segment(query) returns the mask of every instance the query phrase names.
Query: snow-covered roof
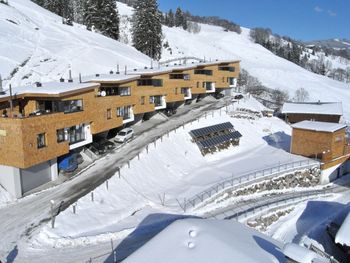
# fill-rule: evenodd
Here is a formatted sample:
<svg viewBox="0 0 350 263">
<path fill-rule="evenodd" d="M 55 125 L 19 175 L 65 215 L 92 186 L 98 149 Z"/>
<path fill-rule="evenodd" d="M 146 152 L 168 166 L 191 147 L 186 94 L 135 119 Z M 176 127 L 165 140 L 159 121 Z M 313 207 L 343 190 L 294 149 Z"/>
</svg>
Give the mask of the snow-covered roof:
<svg viewBox="0 0 350 263">
<path fill-rule="evenodd" d="M 118 74 L 115 72 L 108 74 L 98 74 L 90 76 L 86 76 L 82 77 L 82 81 L 85 82 L 101 82 L 99 83 L 108 82 L 116 82 L 114 83 L 126 82 L 134 80 L 140 77 L 140 75 L 125 75 L 124 73 L 120 73 Z"/>
<path fill-rule="evenodd" d="M 311 114 L 332 115 L 339 115 L 339 116 L 343 115 L 343 110 L 342 103 L 340 102 L 317 102 L 313 103 L 286 103 L 283 105 L 282 112 L 284 114 L 292 114 L 290 113 L 299 114 Z"/>
<path fill-rule="evenodd" d="M 170 73 L 174 71 L 181 71 L 193 69 L 202 66 L 208 66 L 224 64 L 239 62 L 238 60 L 224 60 L 220 61 L 218 60 L 219 61 L 207 62 L 192 63 L 186 64 L 170 65 L 159 67 L 148 68 L 132 70 L 133 71 L 128 71 L 127 74 L 132 75 L 150 75 L 161 74 Z"/>
<path fill-rule="evenodd" d="M 170 263 L 191 263 L 195 262 L 206 263 L 210 263 L 215 262 L 219 263 L 236 262 L 253 263 L 258 262 L 262 263 L 267 262 L 281 262 L 285 260 L 283 254 L 280 249 L 282 245 L 277 241 L 266 236 L 237 222 L 231 221 L 210 220 L 202 219 L 186 219 L 176 221 L 166 228 L 133 254 L 123 261 L 126 263 L 139 263 L 144 262 L 161 263 L 165 262 Z"/>
<path fill-rule="evenodd" d="M 28 96 L 26 95 L 34 96 L 39 96 L 46 95 L 51 96 L 60 96 L 68 94 L 72 92 L 88 89 L 92 89 L 100 85 L 99 84 L 93 83 L 88 83 L 70 82 L 64 81 L 66 82 L 62 82 L 56 81 L 58 82 L 53 82 L 41 83 L 41 86 L 33 85 L 29 85 L 21 87 L 12 87 L 12 96 Z M 10 95 L 10 90 L 5 88 L 5 94 L 0 95 L 0 99 L 4 98 L 8 98 Z"/>
<path fill-rule="evenodd" d="M 350 248 L 350 212 L 349 212 L 343 223 L 337 233 L 335 238 L 335 242 L 339 244 L 349 246 Z"/>
<path fill-rule="evenodd" d="M 347 127 L 347 125 L 343 124 L 326 122 L 310 121 L 306 120 L 298 123 L 293 124 L 292 127 L 294 128 L 308 130 L 326 132 L 334 132 Z"/>
</svg>

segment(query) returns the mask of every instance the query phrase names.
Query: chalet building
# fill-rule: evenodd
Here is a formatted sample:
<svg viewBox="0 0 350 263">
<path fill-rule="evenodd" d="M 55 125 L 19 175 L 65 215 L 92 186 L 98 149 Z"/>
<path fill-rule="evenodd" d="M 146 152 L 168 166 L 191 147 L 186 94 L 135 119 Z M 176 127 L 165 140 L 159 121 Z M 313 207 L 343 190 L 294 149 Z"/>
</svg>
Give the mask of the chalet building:
<svg viewBox="0 0 350 263">
<path fill-rule="evenodd" d="M 291 123 L 295 123 L 300 122 L 306 120 L 311 120 L 315 121 L 326 122 L 339 123 L 340 119 L 343 114 L 342 102 L 326 102 L 304 103 L 292 103 L 288 102 L 283 105 L 282 112 L 285 116 L 286 122 Z"/>
<path fill-rule="evenodd" d="M 239 72 L 239 61 L 214 61 L 216 62 L 172 66 L 154 69 L 146 68 L 123 72 L 113 72 L 103 75 L 98 74 L 77 80 L 71 79 L 48 83 L 37 83 L 33 86 L 15 87 L 10 91 L 0 94 L 0 150 L 0 184 L 14 196 L 18 198 L 27 192 L 59 177 L 57 159 L 93 142 L 93 136 L 114 129 L 133 124 L 145 114 L 176 106 L 187 100 L 194 100 L 200 96 L 233 88 L 236 84 Z"/>
<path fill-rule="evenodd" d="M 347 172 L 350 168 L 347 162 L 350 158 L 350 142 L 346 135 L 346 125 L 335 123 L 311 121 L 302 121 L 293 125 L 291 148 L 291 153 L 321 160 L 322 165 L 321 166 L 322 170 L 328 169 L 334 167 L 336 168 L 335 172 L 329 179 L 331 180 Z"/>
</svg>

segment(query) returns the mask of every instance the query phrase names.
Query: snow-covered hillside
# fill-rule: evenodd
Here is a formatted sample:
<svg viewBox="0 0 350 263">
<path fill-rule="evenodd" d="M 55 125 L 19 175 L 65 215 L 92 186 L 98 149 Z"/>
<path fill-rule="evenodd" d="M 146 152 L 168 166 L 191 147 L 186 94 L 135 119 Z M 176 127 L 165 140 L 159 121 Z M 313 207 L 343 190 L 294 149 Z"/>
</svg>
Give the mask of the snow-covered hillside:
<svg viewBox="0 0 350 263">
<path fill-rule="evenodd" d="M 102 36 L 88 31 L 78 24 L 73 27 L 62 25 L 61 18 L 39 7 L 28 0 L 10 0 L 8 6 L 0 3 L 0 74 L 5 78 L 10 78 L 10 73 L 16 72 L 11 80 L 12 84 L 16 85 L 39 81 L 57 80 L 61 75 L 67 74 L 69 67 L 72 67 L 73 74 L 77 75 L 80 71 L 84 75 L 100 72 L 108 72 L 118 64 L 122 67 L 126 65 L 136 67 L 150 64 L 150 59 L 133 48 Z M 350 99 L 349 84 L 342 83 L 310 72 L 292 63 L 273 54 L 261 46 L 252 42 L 249 36 L 249 29 L 243 28 L 243 32 L 239 35 L 233 32 L 225 32 L 223 28 L 207 25 L 201 25 L 201 33 L 193 34 L 178 28 L 163 27 L 164 42 L 168 41 L 170 49 L 163 49 L 163 60 L 176 57 L 191 56 L 209 59 L 241 59 L 243 69 L 248 70 L 250 74 L 258 78 L 266 86 L 270 88 L 286 90 L 293 96 L 295 91 L 302 87 L 309 91 L 310 100 L 337 101 L 343 101 L 345 118 L 350 120 L 350 108 L 346 102 Z M 118 3 L 119 12 L 122 17 L 122 42 L 130 44 L 130 18 L 134 10 L 124 4 Z"/>
<path fill-rule="evenodd" d="M 198 34 L 192 34 L 177 28 L 170 28 L 164 27 L 165 38 L 169 43 L 172 53 L 168 52 L 164 52 L 163 58 L 169 58 L 189 55 L 209 59 L 219 59 L 233 57 L 240 59 L 243 67 L 252 75 L 256 77 L 266 86 L 270 88 L 286 90 L 293 96 L 295 91 L 302 87 L 309 91 L 311 100 L 336 101 L 343 101 L 346 118 L 350 119 L 350 107 L 345 103 L 350 99 L 349 84 L 342 83 L 317 74 L 312 73 L 290 62 L 275 55 L 263 47 L 252 42 L 249 36 L 249 29 L 244 29 L 241 35 L 231 32 L 225 32 L 222 28 L 206 25 L 201 25 L 202 31 Z"/>
<path fill-rule="evenodd" d="M 79 72 L 85 75 L 97 73 L 105 73 L 117 67 L 118 63 L 122 69 L 126 65 L 130 67 L 139 67 L 150 64 L 150 58 L 144 55 L 133 48 L 93 32 L 87 31 L 83 26 L 75 24 L 73 27 L 62 24 L 62 18 L 40 7 L 28 0 L 9 0 L 9 6 L 0 3 L 0 73 L 4 79 L 12 79 L 4 82 L 16 85 L 23 85 L 37 81 L 48 81 L 57 80 L 63 75 L 67 75 L 69 69 L 71 66 L 75 78 Z"/>
</svg>

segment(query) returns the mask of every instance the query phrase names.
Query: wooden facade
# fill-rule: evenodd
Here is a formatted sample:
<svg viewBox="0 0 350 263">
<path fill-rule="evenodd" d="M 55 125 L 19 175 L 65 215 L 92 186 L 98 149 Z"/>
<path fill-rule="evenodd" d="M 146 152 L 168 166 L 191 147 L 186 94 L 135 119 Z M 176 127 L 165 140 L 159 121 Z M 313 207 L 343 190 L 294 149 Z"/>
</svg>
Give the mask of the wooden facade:
<svg viewBox="0 0 350 263">
<path fill-rule="evenodd" d="M 293 128 L 292 134 L 291 149 L 291 153 L 321 160 L 322 164 L 322 169 L 327 169 L 334 166 L 346 162 L 350 157 L 350 147 L 345 135 L 346 133 L 346 128 L 342 128 L 338 130 L 334 131 L 320 131 L 296 128 Z"/>
<path fill-rule="evenodd" d="M 56 94 L 34 93 L 19 94 L 12 98 L 13 106 L 11 110 L 8 96 L 0 98 L 0 108 L 4 116 L 0 118 L 0 165 L 10 166 L 25 169 L 69 153 L 70 147 L 68 141 L 58 141 L 58 131 L 65 128 L 77 126 L 83 124 L 88 126 L 89 131 L 92 135 L 108 131 L 115 128 L 122 127 L 124 123 L 123 117 L 119 116 L 117 112 L 119 107 L 130 107 L 132 114 L 137 115 L 155 111 L 156 107 L 151 98 L 156 96 L 164 98 L 166 103 L 181 102 L 186 99 L 182 89 L 189 88 L 192 94 L 207 94 L 207 90 L 203 86 L 203 82 L 211 82 L 221 89 L 230 89 L 228 78 L 238 78 L 239 70 L 239 60 L 230 62 L 215 62 L 202 65 L 184 66 L 180 69 L 171 68 L 158 73 L 140 74 L 142 77 L 133 77 L 131 73 L 129 78 L 119 80 L 112 77 L 105 80 L 92 80 L 89 87 Z M 73 103 L 75 108 L 70 112 L 56 111 L 55 106 L 63 103 L 68 107 Z M 148 79 L 161 80 L 162 85 L 138 85 L 146 82 L 139 82 Z M 212 70 L 212 75 L 195 74 L 195 70 Z M 38 147 L 38 137 L 42 134 L 46 144 L 42 147 Z M 126 94 L 114 94 L 113 91 L 124 88 Z M 187 75 L 184 79 L 175 78 L 171 74 Z M 235 69 L 234 71 L 220 70 L 220 67 L 230 67 Z M 34 114 L 40 107 L 44 108 L 44 113 Z M 57 82 L 57 88 L 61 84 Z"/>
<path fill-rule="evenodd" d="M 335 115 L 315 114 L 307 114 L 293 113 L 289 113 L 287 114 L 286 115 L 286 122 L 293 124 L 296 123 L 306 120 L 311 120 L 323 122 L 339 123 L 341 116 L 342 115 Z"/>
</svg>

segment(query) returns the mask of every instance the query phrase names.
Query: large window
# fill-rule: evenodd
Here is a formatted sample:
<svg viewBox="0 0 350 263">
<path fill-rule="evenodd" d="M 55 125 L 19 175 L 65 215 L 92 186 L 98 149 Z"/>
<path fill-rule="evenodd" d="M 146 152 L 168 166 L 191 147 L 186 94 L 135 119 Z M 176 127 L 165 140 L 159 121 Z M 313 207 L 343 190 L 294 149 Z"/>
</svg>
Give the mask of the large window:
<svg viewBox="0 0 350 263">
<path fill-rule="evenodd" d="M 229 77 L 228 76 L 227 81 L 229 84 L 230 85 L 236 85 L 237 82 L 236 79 L 237 78 Z"/>
<path fill-rule="evenodd" d="M 119 95 L 122 96 L 130 96 L 131 94 L 131 88 L 129 87 L 120 87 L 119 90 Z"/>
<path fill-rule="evenodd" d="M 140 86 L 147 86 L 162 87 L 163 85 L 163 80 L 161 79 L 140 79 L 137 81 L 137 85 Z"/>
<path fill-rule="evenodd" d="M 227 66 L 219 66 L 219 70 L 224 71 L 235 72 L 235 67 Z"/>
<path fill-rule="evenodd" d="M 194 70 L 194 74 L 205 75 L 213 75 L 213 71 L 211 70 L 206 70 L 200 69 L 202 70 Z"/>
<path fill-rule="evenodd" d="M 74 100 L 58 101 L 41 100 L 37 101 L 37 111 L 29 114 L 30 115 L 39 115 L 49 113 L 60 112 L 69 113 L 78 112 L 83 110 L 83 100 Z"/>
<path fill-rule="evenodd" d="M 171 79 L 175 79 L 186 80 L 190 80 L 190 74 L 170 74 L 169 77 Z"/>
<path fill-rule="evenodd" d="M 150 104 L 154 104 L 155 107 L 163 106 L 162 101 L 162 96 L 150 96 Z"/>
<path fill-rule="evenodd" d="M 38 134 L 37 137 L 37 147 L 38 149 L 46 147 L 46 134 L 44 133 L 40 134 Z"/>
<path fill-rule="evenodd" d="M 203 82 L 202 86 L 203 84 L 203 88 L 205 88 L 207 90 L 211 90 L 212 88 L 212 82 Z"/>
<path fill-rule="evenodd" d="M 117 110 L 117 115 L 118 117 L 122 117 L 124 119 L 122 120 L 130 119 L 132 116 L 132 107 L 130 106 L 126 106 L 122 107 L 118 107 Z"/>
<path fill-rule="evenodd" d="M 101 97 L 102 96 L 130 96 L 131 94 L 131 88 L 129 87 L 101 87 L 98 93 L 97 92 L 97 96 Z"/>
<path fill-rule="evenodd" d="M 57 130 L 57 141 L 58 143 L 66 141 L 68 141 L 70 145 L 73 144 L 83 141 L 86 139 L 85 130 L 84 132 L 85 125 L 83 124 L 79 124 L 81 125 L 77 125 L 67 128 L 65 128 Z"/>
</svg>

